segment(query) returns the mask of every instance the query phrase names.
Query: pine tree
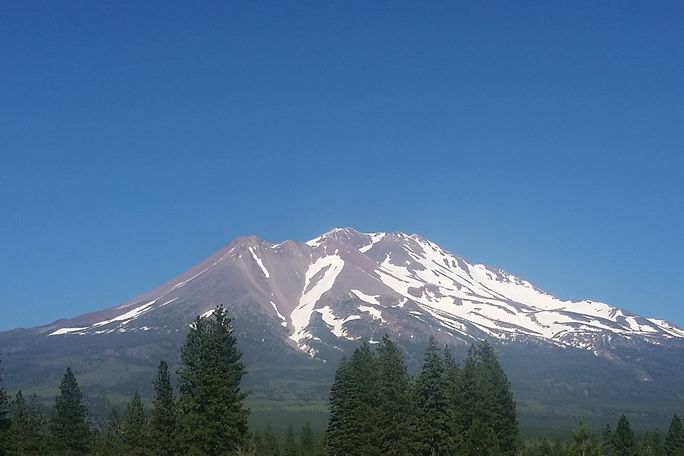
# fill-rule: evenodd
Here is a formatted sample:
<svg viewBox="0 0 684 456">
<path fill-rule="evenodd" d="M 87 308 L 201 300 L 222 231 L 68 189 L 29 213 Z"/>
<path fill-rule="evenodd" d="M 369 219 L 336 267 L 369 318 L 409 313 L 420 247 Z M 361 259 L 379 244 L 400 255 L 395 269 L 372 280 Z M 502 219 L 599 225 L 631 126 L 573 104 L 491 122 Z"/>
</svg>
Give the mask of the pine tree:
<svg viewBox="0 0 684 456">
<path fill-rule="evenodd" d="M 572 446 L 574 453 L 578 456 L 590 456 L 593 452 L 593 445 L 592 440 L 591 433 L 588 428 L 584 423 L 585 422 L 580 421 L 579 425 L 573 432 L 572 438 L 573 436 Z"/>
<path fill-rule="evenodd" d="M 376 431 L 379 435 L 379 443 L 382 456 L 408 456 L 412 455 L 413 438 L 411 424 L 412 409 L 411 405 L 411 383 L 407 372 L 405 363 L 397 345 L 390 340 L 389 336 L 385 335 L 378 347 L 378 415 L 376 425 Z"/>
<path fill-rule="evenodd" d="M 350 360 L 350 367 L 352 386 L 356 393 L 352 397 L 352 418 L 354 425 L 354 432 L 358 440 L 356 448 L 349 456 L 380 456 L 380 450 L 379 437 L 376 429 L 378 413 L 378 370 L 377 361 L 367 343 L 363 343 L 360 347 L 355 350 Z"/>
<path fill-rule="evenodd" d="M 5 456 L 7 453 L 7 449 L 9 445 L 9 438 L 8 434 L 10 429 L 11 420 L 10 422 L 9 398 L 3 386 L 2 366 L 0 364 L 0 456 Z"/>
<path fill-rule="evenodd" d="M 300 456 L 299 447 L 296 440 L 293 429 L 292 424 L 288 428 L 286 436 L 284 442 L 282 456 Z"/>
<path fill-rule="evenodd" d="M 613 435 L 613 442 L 615 454 L 617 456 L 635 456 L 637 451 L 636 439 L 626 416 L 622 415 L 619 420 L 615 431 Z"/>
<path fill-rule="evenodd" d="M 100 439 L 99 446 L 96 453 L 97 456 L 117 456 L 125 454 L 125 446 L 122 440 L 122 427 L 121 418 L 117 410 L 113 409 L 110 413 L 108 418 L 107 427 Z"/>
<path fill-rule="evenodd" d="M 614 455 L 615 448 L 614 443 L 614 433 L 609 423 L 604 430 L 602 434 L 601 448 L 601 452 L 602 456 L 610 456 Z"/>
<path fill-rule="evenodd" d="M 191 326 L 186 342 L 181 351 L 182 366 L 179 370 L 178 438 L 182 454 L 190 456 L 209 456 L 230 454 L 248 443 L 248 433 L 247 420 L 250 411 L 244 407 L 243 402 L 247 395 L 240 391 L 240 383 L 245 373 L 245 369 L 231 324 L 231 319 L 227 317 L 225 309 L 219 305 L 210 318 L 198 317 Z"/>
<path fill-rule="evenodd" d="M 318 454 L 317 447 L 313 431 L 308 421 L 301 429 L 299 447 L 300 445 L 300 451 L 302 456 L 315 456 Z"/>
<path fill-rule="evenodd" d="M 470 427 L 463 434 L 461 438 L 459 456 L 498 456 L 502 454 L 498 443 L 498 439 L 496 434 L 490 425 L 477 418 Z"/>
<path fill-rule="evenodd" d="M 651 432 L 647 432 L 644 436 L 641 447 L 639 451 L 639 456 L 666 456 L 666 453 L 662 437 L 658 430 Z"/>
<path fill-rule="evenodd" d="M 346 357 L 343 357 L 336 371 L 334 381 L 331 389 L 329 403 L 330 412 L 327 431 L 326 456 L 344 456 L 351 453 L 354 449 L 355 442 L 353 442 L 351 437 L 352 421 L 352 406 L 351 408 L 352 397 L 356 392 L 353 391 L 351 386 L 351 368 Z"/>
<path fill-rule="evenodd" d="M 277 439 L 270 425 L 268 425 L 264 433 L 260 444 L 255 444 L 255 456 L 279 456 L 280 454 L 278 443 Z"/>
<path fill-rule="evenodd" d="M 475 384 L 467 386 L 476 390 L 468 393 L 476 400 L 476 404 L 467 404 L 470 406 L 474 406 L 478 417 L 491 426 L 496 433 L 502 454 L 511 456 L 515 455 L 518 442 L 518 427 L 516 407 L 513 397 L 510 384 L 497 359 L 493 346 L 487 342 L 483 342 L 478 345 L 471 347 L 465 369 L 471 371 L 466 374 Z"/>
<path fill-rule="evenodd" d="M 445 379 L 451 402 L 451 415 L 452 435 L 459 435 L 464 429 L 464 422 L 465 422 L 463 405 L 460 401 L 464 399 L 462 390 L 462 372 L 458 365 L 455 361 L 447 345 L 444 350 Z"/>
<path fill-rule="evenodd" d="M 147 418 L 145 412 L 143 403 L 140 395 L 136 392 L 124 412 L 121 427 L 121 434 L 126 454 L 132 456 L 143 456 L 147 454 L 146 447 L 146 436 Z"/>
<path fill-rule="evenodd" d="M 675 414 L 670 424 L 668 433 L 665 439 L 665 449 L 667 456 L 684 456 L 684 432 L 682 422 L 679 417 Z"/>
<path fill-rule="evenodd" d="M 10 454 L 18 456 L 23 455 L 36 455 L 43 454 L 47 451 L 46 444 L 46 418 L 35 395 L 27 402 L 20 390 L 12 404 L 12 420 L 9 433 L 10 449 Z"/>
<path fill-rule="evenodd" d="M 156 456 L 173 456 L 177 454 L 176 450 L 174 437 L 176 424 L 176 414 L 175 405 L 168 367 L 166 361 L 161 361 L 158 368 L 157 377 L 154 383 L 155 394 L 155 398 L 149 421 L 149 447 L 152 454 Z"/>
<path fill-rule="evenodd" d="M 90 443 L 90 431 L 88 423 L 88 412 L 86 407 L 83 403 L 83 396 L 75 377 L 68 367 L 60 385 L 60 393 L 56 400 L 49 427 L 50 433 L 51 447 L 53 454 L 61 456 L 79 456 L 88 454 Z"/>
<path fill-rule="evenodd" d="M 415 391 L 416 397 L 416 411 L 417 419 L 415 436 L 418 454 L 426 456 L 449 456 L 455 453 L 455 441 L 452 431 L 453 417 L 451 407 L 452 399 L 449 393 L 445 373 L 444 359 L 433 338 L 431 338 L 428 345 L 422 370 L 417 379 Z"/>
</svg>

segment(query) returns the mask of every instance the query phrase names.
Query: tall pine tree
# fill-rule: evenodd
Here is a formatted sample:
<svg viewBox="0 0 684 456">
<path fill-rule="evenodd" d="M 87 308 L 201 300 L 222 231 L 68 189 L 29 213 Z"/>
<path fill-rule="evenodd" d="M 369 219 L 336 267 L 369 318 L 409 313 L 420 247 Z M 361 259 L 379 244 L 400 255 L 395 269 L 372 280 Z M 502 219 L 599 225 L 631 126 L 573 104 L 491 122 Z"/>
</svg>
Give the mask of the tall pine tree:
<svg viewBox="0 0 684 456">
<path fill-rule="evenodd" d="M 675 414 L 673 417 L 669 427 L 668 433 L 665 439 L 665 449 L 667 456 L 684 456 L 684 432 L 681 419 Z"/>
<path fill-rule="evenodd" d="M 117 409 L 113 409 L 108 416 L 107 427 L 100 437 L 98 447 L 96 452 L 96 456 L 119 456 L 125 453 L 125 447 L 122 438 L 122 421 Z"/>
<path fill-rule="evenodd" d="M 151 453 L 157 456 L 173 456 L 177 454 L 175 440 L 176 415 L 175 404 L 168 366 L 165 361 L 161 361 L 158 368 L 157 377 L 154 383 L 155 397 L 149 421 L 149 446 Z"/>
<path fill-rule="evenodd" d="M 50 422 L 50 444 L 53 455 L 61 456 L 84 456 L 88 454 L 90 443 L 90 433 L 87 408 L 83 403 L 83 396 L 72 370 L 68 367 L 60 385 L 60 393 L 56 398 L 53 412 Z"/>
<path fill-rule="evenodd" d="M 294 432 L 292 425 L 289 425 L 283 445 L 282 456 L 300 456 L 300 452 L 299 448 Z"/>
<path fill-rule="evenodd" d="M 465 375 L 475 382 L 468 388 L 475 388 L 472 392 L 467 393 L 472 395 L 471 400 L 475 400 L 475 404 L 467 404 L 477 410 L 477 417 L 488 423 L 496 433 L 502 454 L 512 456 L 516 454 L 519 432 L 518 427 L 516 407 L 513 397 L 510 384 L 498 361 L 495 351 L 492 345 L 485 341 L 471 348 L 466 363 L 465 370 L 470 371 Z"/>
<path fill-rule="evenodd" d="M 468 429 L 463 434 L 459 446 L 459 456 L 498 456 L 502 455 L 499 445 L 497 436 L 491 426 L 477 418 Z"/>
<path fill-rule="evenodd" d="M 182 454 L 190 456 L 216 456 L 229 454 L 247 446 L 248 442 L 247 419 L 250 411 L 244 407 L 243 402 L 246 396 L 239 388 L 245 369 L 231 323 L 223 306 L 218 306 L 210 318 L 198 317 L 193 323 L 181 352 L 182 365 L 179 370 L 178 438 Z"/>
<path fill-rule="evenodd" d="M 629 421 L 625 415 L 622 415 L 619 420 L 613 436 L 614 455 L 619 456 L 635 456 L 637 453 L 637 446 L 634 433 L 631 428 Z"/>
<path fill-rule="evenodd" d="M 413 413 L 411 399 L 411 384 L 404 360 L 398 347 L 386 334 L 378 348 L 378 414 L 376 424 L 376 430 L 382 456 L 409 456 L 413 454 L 413 436 L 411 418 Z"/>
<path fill-rule="evenodd" d="M 130 456 L 144 456 L 148 454 L 146 450 L 146 438 L 147 418 L 145 412 L 143 403 L 140 395 L 136 392 L 130 402 L 126 407 L 123 416 L 121 424 L 121 434 L 126 454 Z"/>
<path fill-rule="evenodd" d="M 46 428 L 47 420 L 41 409 L 40 405 L 35 394 L 28 402 L 20 390 L 12 404 L 12 420 L 9 434 L 10 440 L 10 449 L 12 455 L 36 455 L 45 454 L 47 450 L 46 443 Z"/>
<path fill-rule="evenodd" d="M 334 381 L 330 391 L 329 405 L 330 411 L 327 432 L 326 456 L 343 456 L 349 454 L 353 451 L 356 442 L 352 438 L 352 406 L 351 408 L 352 396 L 357 393 L 352 390 L 351 368 L 346 357 L 343 357 L 336 371 Z"/>
<path fill-rule="evenodd" d="M 318 456 L 318 450 L 316 442 L 313 431 L 308 421 L 302 428 L 300 434 L 300 439 L 299 444 L 300 448 L 300 452 L 302 456 Z"/>
<path fill-rule="evenodd" d="M 416 400 L 416 434 L 417 454 L 425 456 L 450 456 L 456 453 L 456 441 L 452 431 L 453 429 L 452 400 L 445 374 L 446 370 L 444 358 L 434 339 L 431 337 L 426 352 L 422 370 L 417 379 L 415 388 Z"/>
</svg>

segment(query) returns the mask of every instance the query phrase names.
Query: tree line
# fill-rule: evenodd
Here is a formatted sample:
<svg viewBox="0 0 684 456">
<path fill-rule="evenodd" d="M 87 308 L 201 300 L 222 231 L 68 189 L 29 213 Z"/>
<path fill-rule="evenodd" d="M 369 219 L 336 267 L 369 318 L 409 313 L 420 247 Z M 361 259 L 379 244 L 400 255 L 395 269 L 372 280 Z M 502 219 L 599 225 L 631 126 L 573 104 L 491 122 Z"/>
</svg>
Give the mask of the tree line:
<svg viewBox="0 0 684 456">
<path fill-rule="evenodd" d="M 494 348 L 487 341 L 471 347 L 462 365 L 457 364 L 447 346 L 441 349 L 432 338 L 426 350 L 421 371 L 413 377 L 409 375 L 400 348 L 386 335 L 373 351 L 366 342 L 340 362 L 330 394 L 330 415 L 326 433 L 319 439 L 308 424 L 296 431 L 290 426 L 283 439 L 279 439 L 270 427 L 262 432 L 249 433 L 248 422 L 249 410 L 244 404 L 247 394 L 240 389 L 245 367 L 229 317 L 220 305 L 210 318 L 198 318 L 192 323 L 181 352 L 176 393 L 173 389 L 168 364 L 161 360 L 154 383 L 155 397 L 148 411 L 138 393 L 134 394 L 121 413 L 114 408 L 103 427 L 94 426 L 73 371 L 67 367 L 51 410 L 47 414 L 36 396 L 26 397 L 19 390 L 12 399 L 2 387 L 2 372 L 0 368 L 0 456 L 227 456 L 514 456 L 684 456 L 684 432 L 681 420 L 675 415 L 666 436 L 650 431 L 637 440 L 626 416 L 621 417 L 614 430 L 609 425 L 598 440 L 581 422 L 569 442 L 522 442 L 519 436 L 516 408 L 509 382 L 498 361 Z"/>
<path fill-rule="evenodd" d="M 521 452 L 525 456 L 684 456 L 684 432 L 681 419 L 675 414 L 672 419 L 668 431 L 664 436 L 658 430 L 646 432 L 639 438 L 635 434 L 627 417 L 623 414 L 619 419 L 614 430 L 609 424 L 599 437 L 595 437 L 584 423 L 580 422 L 578 426 L 573 432 L 572 437 L 569 441 L 563 442 L 558 441 L 550 442 L 546 439 L 526 445 Z"/>
<path fill-rule="evenodd" d="M 400 348 L 386 335 L 373 353 L 367 343 L 355 350 L 349 359 L 343 358 L 336 373 L 330 396 L 330 418 L 327 433 L 326 456 L 440 456 L 461 455 L 465 456 L 514 455 L 518 447 L 518 425 L 515 405 L 508 380 L 499 364 L 493 347 L 487 342 L 471 347 L 464 364 L 460 367 L 454 360 L 448 348 L 441 349 L 432 338 L 426 350 L 422 369 L 415 378 L 410 378 Z"/>
</svg>

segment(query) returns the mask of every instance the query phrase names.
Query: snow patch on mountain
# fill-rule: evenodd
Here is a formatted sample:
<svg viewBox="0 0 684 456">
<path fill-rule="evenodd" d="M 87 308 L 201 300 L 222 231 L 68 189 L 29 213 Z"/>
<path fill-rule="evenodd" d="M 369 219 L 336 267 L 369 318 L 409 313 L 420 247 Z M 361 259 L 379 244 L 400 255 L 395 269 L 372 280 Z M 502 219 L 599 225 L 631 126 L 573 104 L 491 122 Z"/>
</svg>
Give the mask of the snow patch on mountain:
<svg viewBox="0 0 684 456">
<path fill-rule="evenodd" d="M 324 293 L 330 290 L 333 286 L 336 279 L 344 267 L 344 262 L 338 254 L 320 257 L 312 264 L 311 264 L 306 272 L 304 285 L 299 304 L 292 312 L 290 316 L 290 320 L 294 328 L 294 333 L 289 337 L 297 343 L 303 338 L 303 331 L 309 324 L 311 315 L 315 305 Z"/>
<path fill-rule="evenodd" d="M 253 247 L 249 247 L 249 250 L 253 258 L 262 271 L 265 277 L 269 279 L 270 275 L 268 271 L 264 265 L 261 259 L 261 258 L 258 257 L 254 251 Z"/>
</svg>

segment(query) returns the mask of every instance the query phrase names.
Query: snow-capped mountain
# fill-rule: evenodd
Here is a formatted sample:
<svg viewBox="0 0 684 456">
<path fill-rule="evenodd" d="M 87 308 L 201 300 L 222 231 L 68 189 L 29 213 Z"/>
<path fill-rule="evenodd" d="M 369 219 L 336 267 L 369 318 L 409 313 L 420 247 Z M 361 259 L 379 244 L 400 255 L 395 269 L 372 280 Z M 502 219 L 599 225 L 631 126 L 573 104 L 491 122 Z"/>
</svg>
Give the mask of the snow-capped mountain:
<svg viewBox="0 0 684 456">
<path fill-rule="evenodd" d="M 643 317 L 603 303 L 588 300 L 564 301 L 540 290 L 527 281 L 501 270 L 470 263 L 420 236 L 401 233 L 361 233 L 349 228 L 337 228 L 305 243 L 289 241 L 275 244 L 255 237 L 239 238 L 187 273 L 149 293 L 119 307 L 38 328 L 37 332 L 52 336 L 182 331 L 195 316 L 208 314 L 218 304 L 226 305 L 236 318 L 266 323 L 281 340 L 315 357 L 325 349 L 335 349 L 343 340 L 376 339 L 387 332 L 400 339 L 422 340 L 432 335 L 452 343 L 470 343 L 473 339 L 494 338 L 504 341 L 527 341 L 599 351 L 606 345 L 637 340 L 659 345 L 684 338 L 684 330 L 662 320 Z"/>
</svg>

